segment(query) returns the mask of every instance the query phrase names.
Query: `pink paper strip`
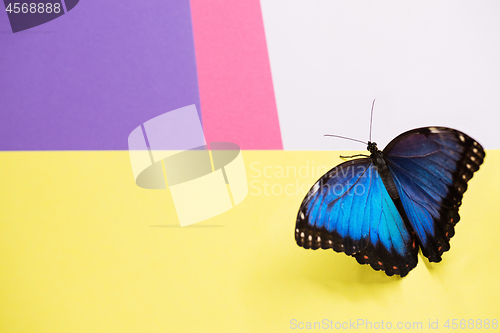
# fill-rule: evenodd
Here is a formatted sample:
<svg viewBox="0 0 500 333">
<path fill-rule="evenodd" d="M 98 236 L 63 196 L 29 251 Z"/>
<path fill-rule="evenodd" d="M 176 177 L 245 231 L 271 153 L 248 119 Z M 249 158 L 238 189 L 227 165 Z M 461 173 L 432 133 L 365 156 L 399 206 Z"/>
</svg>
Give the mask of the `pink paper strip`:
<svg viewBox="0 0 500 333">
<path fill-rule="evenodd" d="M 259 0 L 232 1 L 222 0 L 191 0 L 191 7 L 202 115 L 204 132 L 207 142 L 216 141 L 229 141 L 237 144 L 243 149 L 283 149 L 264 29 Z"/>
</svg>

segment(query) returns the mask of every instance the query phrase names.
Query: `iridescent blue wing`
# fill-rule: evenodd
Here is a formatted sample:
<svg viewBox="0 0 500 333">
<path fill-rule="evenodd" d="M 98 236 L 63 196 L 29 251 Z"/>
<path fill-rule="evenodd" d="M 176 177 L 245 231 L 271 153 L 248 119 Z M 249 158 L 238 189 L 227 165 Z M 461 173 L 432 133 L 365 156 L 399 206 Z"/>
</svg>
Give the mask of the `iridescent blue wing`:
<svg viewBox="0 0 500 333">
<path fill-rule="evenodd" d="M 467 188 L 467 183 L 483 162 L 485 153 L 480 144 L 462 132 L 444 127 L 428 127 L 411 130 L 400 135 L 390 142 L 383 152 L 387 164 L 396 184 L 403 206 L 412 228 L 415 232 L 424 255 L 432 262 L 440 262 L 442 253 L 450 249 L 449 239 L 454 235 L 454 226 L 459 220 L 458 212 L 462 197 Z"/>
<path fill-rule="evenodd" d="M 414 235 L 406 227 L 370 158 L 363 158 L 349 161 L 339 165 L 328 172 L 316 182 L 306 196 L 299 210 L 296 223 L 295 238 L 298 245 L 305 248 L 318 249 L 331 249 L 356 257 L 359 263 L 370 264 L 375 270 L 384 270 L 387 275 L 395 274 L 404 276 L 417 265 L 417 251 Z"/>
</svg>

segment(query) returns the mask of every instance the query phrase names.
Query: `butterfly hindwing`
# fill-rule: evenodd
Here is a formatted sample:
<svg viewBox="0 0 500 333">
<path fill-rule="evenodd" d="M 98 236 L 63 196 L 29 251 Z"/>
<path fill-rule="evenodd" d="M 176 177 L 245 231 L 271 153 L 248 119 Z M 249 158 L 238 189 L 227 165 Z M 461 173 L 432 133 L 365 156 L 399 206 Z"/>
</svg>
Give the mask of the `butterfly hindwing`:
<svg viewBox="0 0 500 333">
<path fill-rule="evenodd" d="M 459 220 L 458 210 L 461 203 L 462 197 L 467 188 L 467 183 L 482 163 L 485 156 L 483 148 L 474 140 L 462 132 L 442 127 L 426 127 L 405 132 L 394 139 L 383 151 L 384 157 L 396 185 L 404 209 L 424 254 L 430 261 L 440 262 L 442 253 L 450 249 L 449 240 L 454 234 L 454 226 Z"/>
<path fill-rule="evenodd" d="M 388 276 L 394 274 L 405 276 L 417 263 L 417 249 L 415 243 L 415 237 L 412 232 L 408 230 L 402 218 L 387 191 L 370 157 L 346 162 L 332 169 L 319 179 L 306 196 L 298 213 L 295 234 L 297 244 L 305 248 L 319 249 L 331 249 L 356 257 L 359 263 L 370 264 L 375 270 L 384 270 Z"/>
</svg>

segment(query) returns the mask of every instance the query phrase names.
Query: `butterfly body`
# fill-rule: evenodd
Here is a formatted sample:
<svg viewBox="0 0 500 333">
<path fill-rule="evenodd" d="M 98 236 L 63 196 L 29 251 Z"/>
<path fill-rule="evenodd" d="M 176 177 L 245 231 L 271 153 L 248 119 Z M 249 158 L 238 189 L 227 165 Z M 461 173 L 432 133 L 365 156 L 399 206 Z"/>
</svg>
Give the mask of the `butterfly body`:
<svg viewBox="0 0 500 333">
<path fill-rule="evenodd" d="M 389 170 L 388 166 L 383 157 L 383 152 L 377 149 L 376 143 L 368 142 L 368 149 L 371 153 L 370 157 L 374 166 L 378 172 L 385 187 L 388 192 L 389 196 L 394 200 L 399 198 L 396 186 L 392 177 Z"/>
<path fill-rule="evenodd" d="M 377 270 L 383 270 L 388 275 L 405 275 L 417 265 L 418 247 L 430 261 L 439 262 L 443 252 L 449 250 L 449 240 L 454 234 L 454 226 L 459 221 L 458 209 L 468 181 L 484 159 L 484 150 L 476 141 L 461 132 L 443 127 L 427 127 L 409 131 L 398 136 L 381 152 L 375 143 L 369 142 L 367 148 L 371 155 L 365 158 L 354 159 L 334 167 L 316 182 L 306 196 L 298 212 L 295 233 L 297 244 L 305 248 L 318 249 L 331 249 L 355 257 L 360 264 L 368 264 Z"/>
</svg>

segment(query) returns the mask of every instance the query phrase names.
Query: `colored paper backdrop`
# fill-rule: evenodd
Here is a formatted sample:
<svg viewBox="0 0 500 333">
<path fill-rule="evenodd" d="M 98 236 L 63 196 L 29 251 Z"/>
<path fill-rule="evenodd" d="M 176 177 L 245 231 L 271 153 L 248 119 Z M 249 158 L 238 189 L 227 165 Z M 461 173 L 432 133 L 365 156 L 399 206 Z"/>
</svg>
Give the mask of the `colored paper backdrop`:
<svg viewBox="0 0 500 333">
<path fill-rule="evenodd" d="M 131 2 L 107 1 L 64 1 L 64 15 L 39 17 L 44 23 L 22 30 L 12 24 L 12 15 L 0 11 L 0 304 L 0 332 L 294 332 L 318 322 L 325 331 L 360 323 L 359 330 L 387 328 L 424 332 L 442 330 L 454 322 L 468 329 L 496 329 L 500 318 L 496 236 L 500 231 L 497 203 L 500 181 L 496 167 L 500 160 L 496 137 L 499 101 L 495 94 L 500 87 L 498 3 L 491 1 L 418 2 L 400 1 L 357 2 L 329 0 L 312 2 L 192 0 Z M 305 194 L 314 181 L 341 160 L 337 156 L 366 148 L 358 143 L 322 137 L 328 133 L 368 140 L 370 105 L 376 99 L 372 138 L 382 147 L 402 131 L 430 124 L 457 128 L 472 136 L 487 149 L 485 163 L 471 181 L 460 210 L 461 220 L 442 263 L 432 265 L 420 255 L 418 267 L 403 279 L 384 275 L 340 253 L 299 249 L 294 240 L 295 215 Z M 248 196 L 238 205 L 203 222 L 181 228 L 169 186 L 155 190 L 137 187 L 128 150 L 129 135 L 159 115 L 195 105 L 204 135 L 197 129 L 197 143 L 229 142 L 240 147 L 248 182 Z M 163 138 L 175 133 L 154 129 Z M 193 199 L 192 210 L 198 209 L 199 202 Z"/>
</svg>

